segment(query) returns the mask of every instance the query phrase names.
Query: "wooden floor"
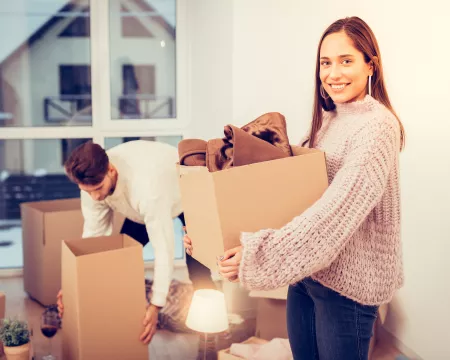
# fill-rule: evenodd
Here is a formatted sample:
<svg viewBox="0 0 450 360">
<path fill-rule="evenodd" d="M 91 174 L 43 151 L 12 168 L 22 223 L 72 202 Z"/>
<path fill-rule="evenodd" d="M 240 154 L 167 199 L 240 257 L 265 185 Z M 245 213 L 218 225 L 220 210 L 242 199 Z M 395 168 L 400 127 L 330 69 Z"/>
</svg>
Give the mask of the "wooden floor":
<svg viewBox="0 0 450 360">
<path fill-rule="evenodd" d="M 40 331 L 40 316 L 44 308 L 28 298 L 23 289 L 22 277 L 15 278 L 0 278 L 0 287 L 1 291 L 6 293 L 6 316 L 11 317 L 16 316 L 21 319 L 28 320 L 30 326 L 33 330 L 33 337 L 32 341 L 34 350 L 35 360 L 40 360 L 42 356 L 46 354 L 49 344 L 48 339 L 44 337 Z M 149 347 L 150 360 L 195 360 L 197 356 L 198 342 L 198 336 L 190 334 L 178 334 L 165 331 L 159 331 L 154 337 Z M 380 346 L 376 348 L 373 360 L 394 360 L 399 353 L 390 347 Z M 61 334 L 58 333 L 52 340 L 53 355 L 56 355 L 58 360 L 62 360 L 61 353 Z M 7 359 L 4 357 L 0 357 L 1 360 Z"/>
</svg>

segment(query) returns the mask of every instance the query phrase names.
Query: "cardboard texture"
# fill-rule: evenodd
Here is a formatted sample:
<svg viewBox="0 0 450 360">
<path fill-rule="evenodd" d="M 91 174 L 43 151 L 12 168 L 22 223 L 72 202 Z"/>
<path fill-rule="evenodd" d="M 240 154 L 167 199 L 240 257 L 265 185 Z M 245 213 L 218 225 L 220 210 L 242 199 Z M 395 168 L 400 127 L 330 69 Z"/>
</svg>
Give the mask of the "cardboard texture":
<svg viewBox="0 0 450 360">
<path fill-rule="evenodd" d="M 270 340 L 274 338 L 288 338 L 287 325 L 286 304 L 287 304 L 286 300 L 263 298 L 259 298 L 258 302 L 256 324 L 256 336 L 266 340 Z"/>
<path fill-rule="evenodd" d="M 230 354 L 230 348 L 226 348 L 228 349 L 220 350 L 218 353 L 218 360 L 239 360 L 243 358 Z M 268 342 L 267 340 L 261 339 L 256 337 L 252 337 L 241 343 L 243 344 L 264 344 Z"/>
<path fill-rule="evenodd" d="M 273 290 L 267 291 L 258 291 L 254 290 L 249 293 L 249 297 L 266 298 L 277 299 L 282 300 L 286 300 L 287 298 L 288 286 L 286 286 L 281 288 Z"/>
<path fill-rule="evenodd" d="M 63 360 L 95 360 L 102 359 L 119 360 L 125 359 L 142 360 L 148 360 L 148 347 L 140 342 L 139 338 L 143 330 L 142 324 L 146 308 L 144 275 L 143 246 L 126 235 L 114 235 L 116 236 L 71 240 L 65 240 L 62 245 L 62 287 L 64 299 L 64 319 L 62 331 L 63 341 Z"/>
<path fill-rule="evenodd" d="M 33 299 L 45 306 L 56 303 L 56 296 L 61 287 L 61 242 L 66 239 L 81 238 L 84 220 L 81 211 L 81 202 L 79 198 L 48 201 L 21 203 L 21 208 L 23 247 L 23 259 L 24 289 Z M 113 230 L 115 234 L 119 234 L 124 218 L 119 214 L 115 214 Z"/>
<path fill-rule="evenodd" d="M 0 320 L 5 318 L 6 314 L 6 297 L 4 293 L 0 292 Z M 0 340 L 0 355 L 1 357 L 4 353 L 3 343 Z"/>
<path fill-rule="evenodd" d="M 328 185 L 325 157 L 324 153 L 318 150 L 291 146 L 295 156 L 286 158 L 227 169 L 210 173 L 206 167 L 193 167 L 179 166 L 180 184 L 184 213 L 188 232 L 193 242 L 193 257 L 212 270 L 216 269 L 216 257 L 223 255 L 224 251 L 240 245 L 240 233 L 257 231 L 266 228 L 280 228 L 299 215 L 321 197 Z"/>
<path fill-rule="evenodd" d="M 268 291 L 251 291 L 248 296 L 258 298 L 256 322 L 256 336 L 265 339 L 270 340 L 276 337 L 283 338 L 287 338 L 287 327 L 286 310 L 288 286 L 277 289 Z"/>
</svg>

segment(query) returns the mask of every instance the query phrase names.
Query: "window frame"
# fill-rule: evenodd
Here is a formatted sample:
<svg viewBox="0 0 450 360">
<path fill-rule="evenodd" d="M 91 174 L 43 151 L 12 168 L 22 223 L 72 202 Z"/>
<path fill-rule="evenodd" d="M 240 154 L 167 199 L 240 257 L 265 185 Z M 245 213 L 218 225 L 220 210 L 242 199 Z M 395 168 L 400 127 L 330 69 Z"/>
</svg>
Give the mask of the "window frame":
<svg viewBox="0 0 450 360">
<path fill-rule="evenodd" d="M 184 138 L 189 137 L 189 105 L 190 101 L 188 87 L 189 56 L 188 45 L 187 2 L 182 0 L 176 0 L 176 28 L 177 32 L 176 41 L 176 117 L 168 119 L 111 119 L 110 62 L 109 1 L 100 1 L 90 0 L 90 40 L 92 99 L 92 124 L 88 126 L 56 126 L 34 127 L 2 127 L 0 133 L 0 140 L 25 139 L 65 139 L 92 138 L 94 142 L 104 147 L 105 138 L 116 137 L 180 136 Z M 0 276 L 14 276 L 23 274 L 21 267 L 11 269 L 0 269 Z M 185 266 L 185 253 L 183 259 L 175 259 L 175 267 Z M 145 269 L 153 268 L 153 261 L 145 261 Z"/>
</svg>

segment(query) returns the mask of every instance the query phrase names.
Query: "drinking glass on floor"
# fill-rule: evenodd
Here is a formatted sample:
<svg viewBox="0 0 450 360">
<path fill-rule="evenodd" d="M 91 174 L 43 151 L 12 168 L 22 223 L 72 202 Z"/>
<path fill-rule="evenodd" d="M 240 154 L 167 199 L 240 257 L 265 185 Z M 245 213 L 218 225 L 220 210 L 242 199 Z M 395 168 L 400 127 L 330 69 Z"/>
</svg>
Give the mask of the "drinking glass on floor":
<svg viewBox="0 0 450 360">
<path fill-rule="evenodd" d="M 41 317 L 41 333 L 49 339 L 49 351 L 48 355 L 43 356 L 41 360 L 56 360 L 56 357 L 52 355 L 52 343 L 51 339 L 57 332 L 59 325 L 59 317 L 57 313 L 53 312 L 44 312 Z"/>
</svg>

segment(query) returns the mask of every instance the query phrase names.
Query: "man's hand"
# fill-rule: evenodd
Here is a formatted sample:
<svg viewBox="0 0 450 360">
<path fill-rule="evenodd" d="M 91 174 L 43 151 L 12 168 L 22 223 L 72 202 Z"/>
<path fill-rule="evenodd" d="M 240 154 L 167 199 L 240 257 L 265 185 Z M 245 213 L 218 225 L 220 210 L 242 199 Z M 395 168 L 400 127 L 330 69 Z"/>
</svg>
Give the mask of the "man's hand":
<svg viewBox="0 0 450 360">
<path fill-rule="evenodd" d="M 242 256 L 242 246 L 239 246 L 226 251 L 223 257 L 219 259 L 218 263 L 219 269 L 221 276 L 227 279 L 231 282 L 239 282 L 238 274 L 239 276 L 239 267 Z"/>
<path fill-rule="evenodd" d="M 144 328 L 144 330 L 140 338 L 140 339 L 145 345 L 149 344 L 152 338 L 156 331 L 156 327 L 158 322 L 158 315 L 160 308 L 152 304 L 150 304 L 147 308 L 146 313 L 143 324 Z"/>
<path fill-rule="evenodd" d="M 63 299 L 62 301 L 63 295 L 62 290 L 60 290 L 57 295 L 57 302 L 58 312 L 61 319 L 62 319 L 64 310 Z"/>
<path fill-rule="evenodd" d="M 186 233 L 183 238 L 183 240 L 184 246 L 188 255 L 192 256 L 193 247 L 192 246 L 192 242 L 188 235 Z M 184 226 L 183 228 L 184 232 L 186 229 Z"/>
</svg>

